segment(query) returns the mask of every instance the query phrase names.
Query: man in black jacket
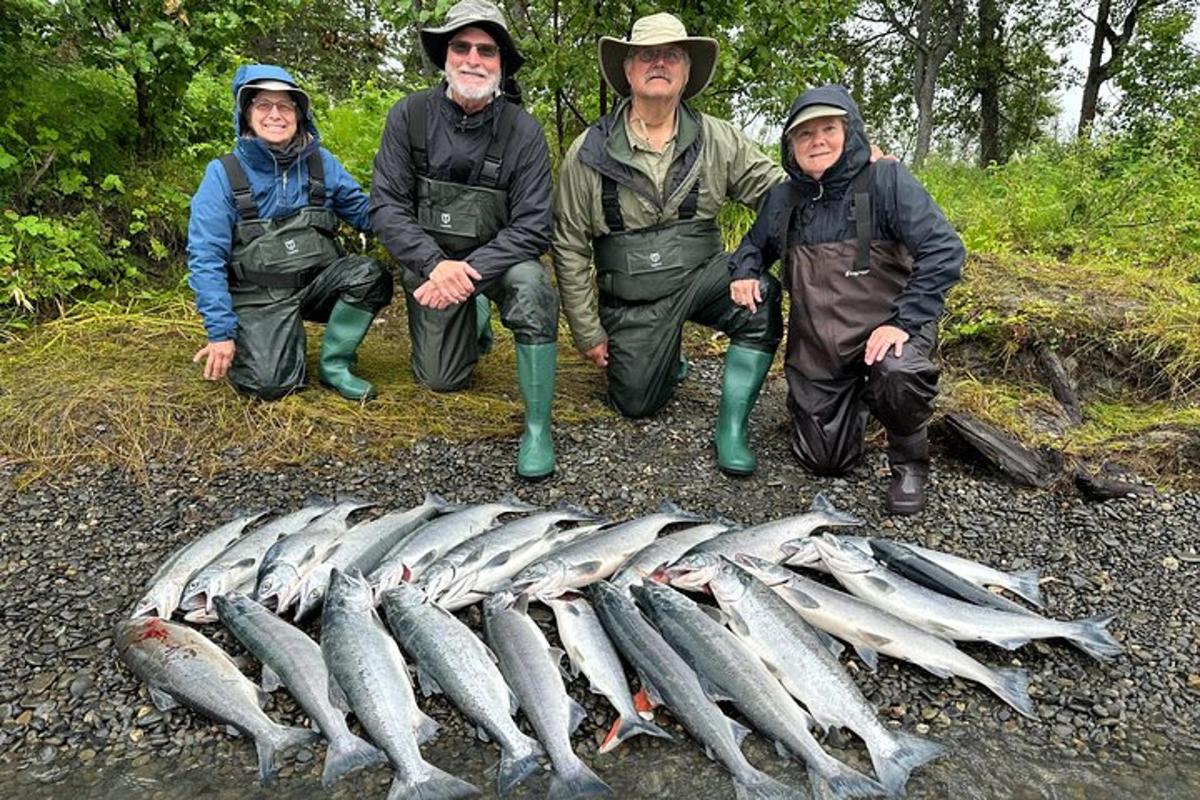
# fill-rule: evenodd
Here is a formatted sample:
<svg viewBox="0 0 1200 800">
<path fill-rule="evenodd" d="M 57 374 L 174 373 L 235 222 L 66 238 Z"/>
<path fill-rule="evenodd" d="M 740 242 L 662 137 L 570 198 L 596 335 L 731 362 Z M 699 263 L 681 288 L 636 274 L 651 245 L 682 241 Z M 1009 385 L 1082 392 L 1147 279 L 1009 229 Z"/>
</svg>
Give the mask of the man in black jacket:
<svg viewBox="0 0 1200 800">
<path fill-rule="evenodd" d="M 924 507 L 929 455 L 926 427 L 938 389 L 939 371 L 931 360 L 948 289 L 959 280 L 965 252 L 962 242 L 929 194 L 898 161 L 869 162 L 869 147 L 859 109 L 842 86 L 827 86 L 807 91 L 796 100 L 783 127 L 782 160 L 790 179 L 769 191 L 757 219 L 732 258 L 731 296 L 739 305 L 749 305 L 760 274 L 780 259 L 791 300 L 785 364 L 789 390 L 788 405 L 793 421 L 792 448 L 803 465 L 817 474 L 841 474 L 861 457 L 867 413 L 873 413 L 886 429 L 892 478 L 886 502 L 892 513 L 914 514 Z"/>
<path fill-rule="evenodd" d="M 421 30 L 421 42 L 431 62 L 444 70 L 445 79 L 431 89 L 407 96 L 391 109 L 374 164 L 370 215 L 376 233 L 400 266 L 406 296 L 414 376 L 434 391 L 453 391 L 466 387 L 479 356 L 491 346 L 490 302 L 498 304 L 502 324 L 512 331 L 516 345 L 518 379 L 525 404 L 525 427 L 519 447 L 517 473 L 526 478 L 542 478 L 555 470 L 550 424 L 556 360 L 558 296 L 539 257 L 548 249 L 552 222 L 550 162 L 544 132 L 521 106 L 513 77 L 523 62 L 498 8 L 486 0 L 462 0 L 450 9 L 442 26 Z"/>
</svg>

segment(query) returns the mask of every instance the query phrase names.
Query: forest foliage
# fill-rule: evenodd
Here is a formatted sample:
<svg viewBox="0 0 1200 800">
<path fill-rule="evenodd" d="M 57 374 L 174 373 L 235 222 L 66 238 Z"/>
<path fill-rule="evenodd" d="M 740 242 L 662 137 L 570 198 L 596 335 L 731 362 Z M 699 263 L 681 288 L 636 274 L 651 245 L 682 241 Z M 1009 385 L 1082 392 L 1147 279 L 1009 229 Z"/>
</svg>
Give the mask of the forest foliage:
<svg viewBox="0 0 1200 800">
<path fill-rule="evenodd" d="M 1176 0 L 1102 2 L 1106 19 L 1078 3 L 978 0 L 871 0 L 842 4 L 780 0 L 690 0 L 658 4 L 604 0 L 509 0 L 504 7 L 529 62 L 520 75 L 527 106 L 544 125 L 555 159 L 580 131 L 613 103 L 596 67 L 596 40 L 603 34 L 624 35 L 635 17 L 654 10 L 673 10 L 696 33 L 714 36 L 723 44 L 716 81 L 696 102 L 704 110 L 732 118 L 761 139 L 772 139 L 792 97 L 810 85 L 841 80 L 860 98 L 874 139 L 902 157 L 924 163 L 922 175 L 974 251 L 1143 267 L 1189 264 L 1199 273 L 1200 243 L 1200 60 L 1195 41 L 1196 9 Z M 230 78 L 237 64 L 269 60 L 288 67 L 312 93 L 324 141 L 366 186 L 386 111 L 396 99 L 437 79 L 416 45 L 416 29 L 445 14 L 447 0 L 9 0 L 0 8 L 0 62 L 11 66 L 0 91 L 0 330 L 15 332 L 83 297 L 140 284 L 181 286 L 188 201 L 206 162 L 232 145 Z M 1068 87 L 1101 79 L 1105 90 L 1082 133 L 1062 130 L 1060 96 Z M 1103 44 L 1096 74 L 1081 74 L 1064 63 L 1065 46 L 1086 46 L 1099 35 Z"/>
</svg>

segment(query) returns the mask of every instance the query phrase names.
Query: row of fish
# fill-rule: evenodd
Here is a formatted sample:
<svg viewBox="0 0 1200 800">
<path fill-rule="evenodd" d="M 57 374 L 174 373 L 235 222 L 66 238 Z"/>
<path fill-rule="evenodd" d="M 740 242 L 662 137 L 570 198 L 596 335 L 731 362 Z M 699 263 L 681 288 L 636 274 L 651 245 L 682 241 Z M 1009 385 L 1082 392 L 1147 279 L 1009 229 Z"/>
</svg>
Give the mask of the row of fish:
<svg viewBox="0 0 1200 800">
<path fill-rule="evenodd" d="M 571 505 L 543 511 L 515 499 L 458 508 L 431 494 L 418 506 L 350 527 L 348 518 L 362 503 L 315 503 L 244 533 L 262 515 L 246 515 L 185 546 L 160 569 L 116 639 L 125 662 L 149 684 L 156 704 L 180 701 L 255 738 L 263 780 L 271 778 L 276 753 L 311 740 L 311 734 L 272 724 L 260 710 L 261 696 L 215 645 L 190 628 L 163 621 L 178 607 L 189 621 L 221 620 L 263 664 L 263 688 L 287 687 L 329 742 L 322 782 L 329 784 L 356 767 L 389 762 L 396 775 L 389 797 L 466 797 L 479 790 L 423 761 L 419 747 L 437 728 L 418 708 L 403 653 L 409 656 L 423 694 L 443 693 L 501 752 L 496 788 L 502 796 L 551 761 L 551 798 L 611 796 L 611 792 L 574 752 L 569 739 L 585 715 L 563 686 L 557 652 L 525 611 L 530 600 L 549 605 L 572 670 L 608 699 L 619 716 L 599 748 L 605 753 L 637 733 L 667 737 L 647 709 L 662 704 L 733 777 L 736 794 L 750 799 L 803 797 L 753 767 L 740 752 L 747 729 L 725 715 L 718 703 L 728 701 L 784 754 L 804 761 L 817 796 L 860 797 L 900 794 L 912 769 L 942 753 L 940 745 L 885 727 L 838 659 L 844 640 L 873 669 L 880 653 L 916 664 L 941 678 L 955 675 L 980 683 L 1027 717 L 1033 714 L 1024 670 L 989 667 L 957 649 L 954 641 L 987 641 L 1012 649 L 1034 638 L 1065 638 L 1099 659 L 1121 651 L 1105 628 L 1112 617 L 1067 622 L 1052 620 L 985 587 L 1002 587 L 1039 606 L 1037 573 L 1003 573 L 957 556 L 893 542 L 815 532 L 862 524 L 818 495 L 809 511 L 749 528 L 701 518 L 666 503 L 658 513 L 612 524 Z M 861 774 L 827 754 L 812 736 L 812 726 L 851 729 L 866 745 L 877 778 Z M 296 605 L 298 621 L 321 610 L 321 644 L 276 615 Z M 451 612 L 482 601 L 487 645 Z M 827 571 L 849 594 L 807 577 L 783 564 Z M 344 718 L 351 710 L 374 746 L 351 734 Z M 538 738 L 524 736 L 512 719 L 521 707 Z M 631 693 L 622 661 L 636 671 L 643 691 Z M 710 593 L 717 606 L 691 599 L 676 589 Z M 213 696 L 189 684 L 207 681 Z"/>
</svg>

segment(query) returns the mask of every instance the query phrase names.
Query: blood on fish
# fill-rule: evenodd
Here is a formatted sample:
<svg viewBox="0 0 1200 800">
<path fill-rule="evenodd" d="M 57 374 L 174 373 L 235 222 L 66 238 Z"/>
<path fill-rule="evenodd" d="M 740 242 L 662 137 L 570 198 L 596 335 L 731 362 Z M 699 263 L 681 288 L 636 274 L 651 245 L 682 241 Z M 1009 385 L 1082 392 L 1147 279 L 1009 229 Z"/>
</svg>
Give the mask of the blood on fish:
<svg viewBox="0 0 1200 800">
<path fill-rule="evenodd" d="M 149 639 L 156 639 L 160 641 L 165 642 L 170 639 L 170 632 L 159 618 L 150 618 L 143 626 L 143 631 L 135 641 L 140 642 Z"/>
</svg>

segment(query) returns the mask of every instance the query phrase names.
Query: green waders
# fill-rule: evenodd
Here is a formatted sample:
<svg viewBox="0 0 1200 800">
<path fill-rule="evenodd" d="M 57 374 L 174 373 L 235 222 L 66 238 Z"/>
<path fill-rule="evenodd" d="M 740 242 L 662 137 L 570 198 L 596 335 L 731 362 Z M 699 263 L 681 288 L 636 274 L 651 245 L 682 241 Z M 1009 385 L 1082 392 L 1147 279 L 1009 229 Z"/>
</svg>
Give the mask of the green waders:
<svg viewBox="0 0 1200 800">
<path fill-rule="evenodd" d="M 338 217 L 324 205 L 323 174 L 319 154 L 309 159 L 309 206 L 288 217 L 261 219 L 242 168 L 233 155 L 222 158 L 240 216 L 234 232 L 229 269 L 230 292 L 238 322 L 235 355 L 229 374 L 232 385 L 240 392 L 271 401 L 303 387 L 306 378 L 304 321 L 328 322 L 319 371 L 321 380 L 351 400 L 373 395 L 370 385 L 350 373 L 355 351 L 375 314 L 392 300 L 392 276 L 378 263 L 363 256 L 344 256 L 335 241 Z"/>
<path fill-rule="evenodd" d="M 417 381 L 437 391 L 455 391 L 467 387 L 479 356 L 491 348 L 490 306 L 493 301 L 498 305 L 502 324 L 513 332 L 517 353 L 518 381 L 525 404 L 525 428 L 519 449 L 517 471 L 522 477 L 541 478 L 554 471 L 554 454 L 549 422 L 555 381 L 558 299 L 546 269 L 535 260 L 516 263 L 498 278 L 478 285 L 473 300 L 440 310 L 425 308 L 412 295 L 426 279 L 406 269 L 402 275 L 412 350 L 411 366 Z M 417 180 L 417 221 L 451 259 L 470 261 L 470 253 L 490 241 L 508 224 L 508 193 L 497 187 L 504 148 L 510 137 L 512 107 L 506 104 L 487 152 L 468 185 L 429 179 L 425 143 L 428 106 L 422 101 L 414 105 L 409 131 Z"/>
</svg>

